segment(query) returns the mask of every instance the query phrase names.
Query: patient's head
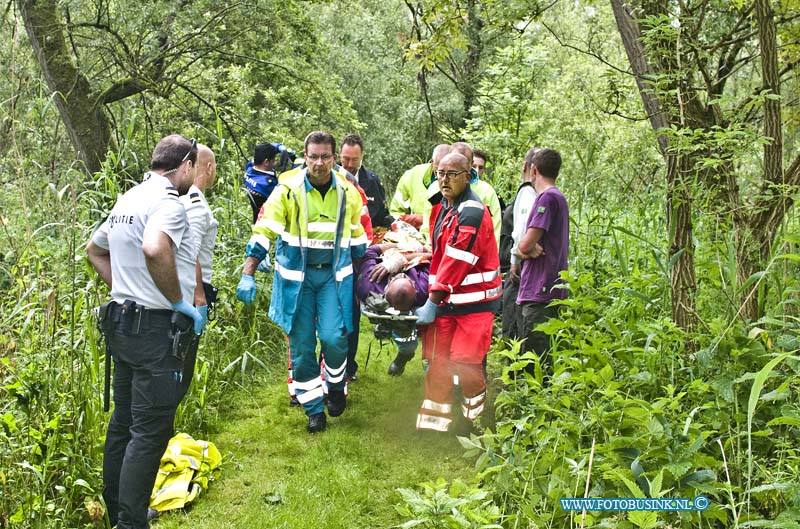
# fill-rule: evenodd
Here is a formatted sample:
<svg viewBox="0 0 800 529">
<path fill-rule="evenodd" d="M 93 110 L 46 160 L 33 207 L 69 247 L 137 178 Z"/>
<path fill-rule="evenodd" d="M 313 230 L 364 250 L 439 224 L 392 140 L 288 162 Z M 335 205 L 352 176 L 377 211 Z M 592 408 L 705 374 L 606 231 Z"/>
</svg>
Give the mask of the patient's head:
<svg viewBox="0 0 800 529">
<path fill-rule="evenodd" d="M 384 293 L 385 298 L 392 307 L 401 312 L 407 312 L 412 309 L 416 291 L 413 281 L 404 273 L 399 273 L 392 277 L 387 284 Z"/>
</svg>

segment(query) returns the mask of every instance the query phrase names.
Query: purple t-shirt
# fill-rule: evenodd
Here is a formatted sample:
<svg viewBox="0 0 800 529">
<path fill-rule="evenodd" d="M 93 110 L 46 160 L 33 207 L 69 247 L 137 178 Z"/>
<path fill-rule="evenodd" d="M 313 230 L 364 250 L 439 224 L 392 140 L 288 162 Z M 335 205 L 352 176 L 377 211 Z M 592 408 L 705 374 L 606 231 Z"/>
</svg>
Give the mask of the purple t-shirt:
<svg viewBox="0 0 800 529">
<path fill-rule="evenodd" d="M 566 198 L 556 187 L 551 187 L 538 195 L 529 216 L 526 229 L 539 228 L 545 230 L 539 242 L 546 254 L 535 259 L 527 259 L 523 261 L 520 277 L 520 284 L 517 303 L 530 302 L 546 303 L 554 299 L 566 299 L 567 290 L 562 288 L 552 289 L 554 285 L 563 283 L 559 277 L 559 272 L 568 269 L 569 228 L 569 213 Z"/>
</svg>

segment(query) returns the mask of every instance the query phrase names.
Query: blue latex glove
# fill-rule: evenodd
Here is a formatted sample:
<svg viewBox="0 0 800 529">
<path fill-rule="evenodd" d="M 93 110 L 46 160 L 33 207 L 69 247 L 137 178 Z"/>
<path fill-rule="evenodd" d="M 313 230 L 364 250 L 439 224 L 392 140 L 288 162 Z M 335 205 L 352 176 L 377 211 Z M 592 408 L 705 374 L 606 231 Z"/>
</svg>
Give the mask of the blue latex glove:
<svg viewBox="0 0 800 529">
<path fill-rule="evenodd" d="M 203 319 L 203 328 L 207 325 L 208 319 L 208 307 L 207 305 L 203 305 L 201 306 L 197 306 L 196 308 L 197 310 L 200 314 Z"/>
<path fill-rule="evenodd" d="M 237 298 L 246 305 L 252 304 L 256 296 L 256 286 L 254 277 L 246 274 L 242 274 L 240 281 L 237 287 Z"/>
<path fill-rule="evenodd" d="M 425 325 L 429 324 L 433 322 L 436 316 L 437 308 L 437 304 L 433 303 L 429 298 L 424 305 L 416 310 L 417 322 L 416 320 L 417 325 Z"/>
<path fill-rule="evenodd" d="M 271 265 L 270 261 L 269 254 L 267 254 L 262 261 L 258 264 L 257 269 L 259 271 L 265 273 L 269 273 L 271 270 Z"/>
<path fill-rule="evenodd" d="M 194 330 L 195 334 L 200 335 L 205 325 L 206 321 L 197 309 L 186 301 L 182 299 L 180 301 L 171 304 L 173 310 L 183 314 L 191 318 L 194 322 Z"/>
</svg>

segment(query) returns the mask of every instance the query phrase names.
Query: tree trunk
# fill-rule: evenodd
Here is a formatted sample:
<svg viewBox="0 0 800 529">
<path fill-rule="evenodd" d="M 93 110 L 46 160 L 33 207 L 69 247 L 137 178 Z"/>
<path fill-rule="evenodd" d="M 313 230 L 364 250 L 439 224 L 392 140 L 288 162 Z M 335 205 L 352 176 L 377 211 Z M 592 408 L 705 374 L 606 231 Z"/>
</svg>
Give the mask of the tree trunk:
<svg viewBox="0 0 800 529">
<path fill-rule="evenodd" d="M 667 155 L 667 223 L 670 239 L 669 253 L 671 290 L 672 318 L 676 325 L 690 335 L 686 342 L 687 352 L 694 352 L 695 345 L 692 335 L 697 326 L 697 317 L 695 301 L 697 287 L 695 278 L 691 189 L 685 182 L 685 177 L 690 169 L 687 159 L 681 155 Z"/>
<path fill-rule="evenodd" d="M 610 0 L 618 29 L 631 67 L 637 84 L 638 90 L 651 125 L 657 136 L 658 144 L 662 155 L 666 156 L 668 144 L 668 138 L 660 132 L 669 125 L 667 118 L 662 109 L 662 104 L 655 92 L 655 88 L 650 81 L 653 77 L 653 67 L 648 63 L 644 47 L 641 41 L 641 29 L 621 0 Z"/>
<path fill-rule="evenodd" d="M 787 193 L 782 161 L 783 149 L 781 100 L 769 98 L 764 101 L 764 135 L 772 140 L 764 146 L 764 185 L 760 204 L 756 200 L 756 208 L 751 215 L 734 215 L 737 235 L 737 273 L 739 284 L 743 285 L 754 273 L 764 269 L 770 257 L 771 247 L 778 228 L 789 206 L 782 199 L 781 194 Z M 778 66 L 776 28 L 773 11 L 768 0 L 755 0 L 755 15 L 759 34 L 762 83 L 762 90 L 780 96 L 780 78 Z M 752 322 L 761 316 L 763 307 L 759 307 L 757 291 L 759 284 L 755 282 L 740 292 L 741 316 Z"/>
<path fill-rule="evenodd" d="M 684 156 L 670 153 L 668 137 L 662 132 L 669 126 L 669 119 L 651 81 L 654 71 L 648 60 L 641 39 L 641 29 L 621 0 L 610 0 L 619 32 L 635 78 L 644 107 L 657 138 L 658 144 L 667 166 L 667 221 L 669 241 L 669 263 L 679 254 L 670 271 L 672 318 L 676 325 L 687 333 L 686 349 L 694 351 L 694 343 L 691 336 L 697 326 L 696 297 L 696 283 L 695 279 L 691 190 L 685 183 L 684 177 L 692 166 Z"/>
<path fill-rule="evenodd" d="M 73 62 L 71 52 L 65 37 L 66 28 L 58 8 L 58 2 L 51 0 L 17 0 L 27 33 L 49 89 L 56 94 L 54 98 L 57 108 L 68 133 L 72 144 L 87 171 L 94 172 L 100 169 L 111 140 L 111 127 L 98 98 L 93 92 L 87 79 Z"/>
<path fill-rule="evenodd" d="M 483 52 L 483 44 L 481 36 L 481 31 L 484 25 L 478 13 L 479 5 L 478 0 L 467 0 L 467 16 L 466 35 L 468 39 L 467 58 L 463 65 L 462 86 L 464 110 L 464 117 L 461 121 L 461 126 L 466 125 L 466 120 L 472 117 L 471 110 L 476 98 L 476 88 L 478 84 L 481 57 Z"/>
</svg>

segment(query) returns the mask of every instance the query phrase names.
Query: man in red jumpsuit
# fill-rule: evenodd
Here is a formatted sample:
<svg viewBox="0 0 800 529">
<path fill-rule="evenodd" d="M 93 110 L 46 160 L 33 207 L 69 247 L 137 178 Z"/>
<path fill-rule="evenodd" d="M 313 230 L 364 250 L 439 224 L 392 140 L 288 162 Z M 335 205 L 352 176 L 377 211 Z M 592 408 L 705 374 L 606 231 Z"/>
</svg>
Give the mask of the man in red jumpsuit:
<svg viewBox="0 0 800 529">
<path fill-rule="evenodd" d="M 459 384 L 463 398 L 460 409 L 467 421 L 472 421 L 482 412 L 486 398 L 486 381 L 482 365 L 491 343 L 493 315 L 499 305 L 502 293 L 497 244 L 490 211 L 470 188 L 470 168 L 468 158 L 453 152 L 443 158 L 436 173 L 443 201 L 433 207 L 430 218 L 430 238 L 433 250 L 429 282 L 429 296 L 425 305 L 417 310 L 417 324 L 422 326 L 423 357 L 430 363 L 425 376 L 425 398 L 417 418 L 417 430 L 447 431 L 452 423 L 453 389 Z"/>
</svg>

